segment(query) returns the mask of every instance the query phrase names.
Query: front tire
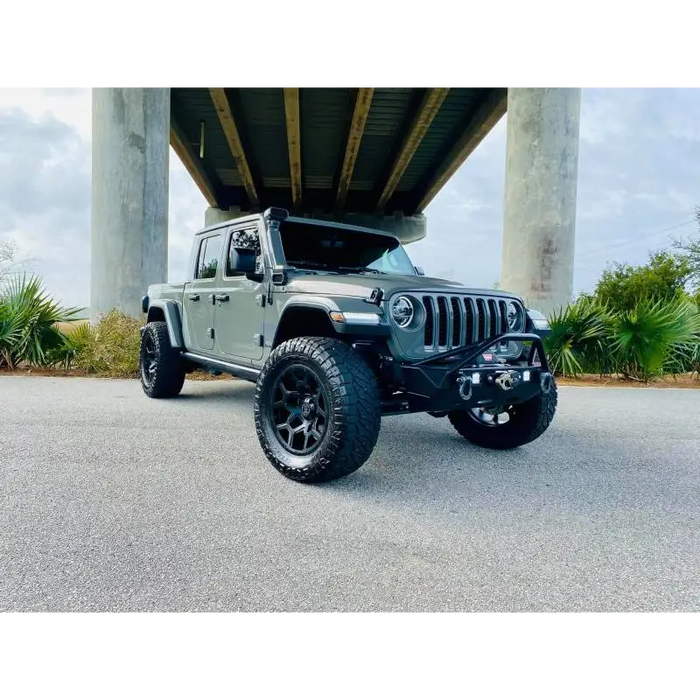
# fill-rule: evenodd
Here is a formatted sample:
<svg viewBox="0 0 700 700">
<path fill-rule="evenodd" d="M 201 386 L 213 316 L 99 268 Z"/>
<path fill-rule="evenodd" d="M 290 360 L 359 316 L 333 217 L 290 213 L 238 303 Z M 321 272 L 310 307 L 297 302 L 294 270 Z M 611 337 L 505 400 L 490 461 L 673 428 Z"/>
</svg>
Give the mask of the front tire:
<svg viewBox="0 0 700 700">
<path fill-rule="evenodd" d="M 502 450 L 515 448 L 533 441 L 542 435 L 549 426 L 555 415 L 558 399 L 557 387 L 553 379 L 548 393 L 539 395 L 521 404 L 514 404 L 499 413 L 495 412 L 491 413 L 477 409 L 451 411 L 448 415 L 450 422 L 460 435 L 472 443 L 482 447 Z"/>
<path fill-rule="evenodd" d="M 145 326 L 141 340 L 140 359 L 140 368 L 141 384 L 145 394 L 151 398 L 172 398 L 178 395 L 183 387 L 185 378 L 185 365 L 178 351 L 172 348 L 169 337 L 167 326 L 165 322 L 158 321 L 149 323 Z"/>
<path fill-rule="evenodd" d="M 322 482 L 344 477 L 360 468 L 371 455 L 379 434 L 381 419 L 380 393 L 376 377 L 366 362 L 348 345 L 336 339 L 321 337 L 298 337 L 280 344 L 270 355 L 257 381 L 254 402 L 255 427 L 261 446 L 272 465 L 287 478 L 304 483 Z"/>
</svg>

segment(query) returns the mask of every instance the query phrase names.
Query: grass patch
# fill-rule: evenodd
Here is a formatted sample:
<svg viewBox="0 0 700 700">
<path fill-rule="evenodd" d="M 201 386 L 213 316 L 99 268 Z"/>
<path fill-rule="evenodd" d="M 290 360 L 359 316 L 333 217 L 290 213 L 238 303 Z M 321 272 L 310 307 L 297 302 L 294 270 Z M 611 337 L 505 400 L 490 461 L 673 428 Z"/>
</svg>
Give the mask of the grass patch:
<svg viewBox="0 0 700 700">
<path fill-rule="evenodd" d="M 131 317 L 118 310 L 112 310 L 93 326 L 86 324 L 76 324 L 70 329 L 65 330 L 70 358 L 65 368 L 73 367 L 86 373 L 109 377 L 137 378 L 139 374 L 140 328 L 144 324 L 141 320 Z"/>
<path fill-rule="evenodd" d="M 115 309 L 111 311 L 93 326 L 85 321 L 73 321 L 60 324 L 60 329 L 67 339 L 69 361 L 59 370 L 48 370 L 40 373 L 48 375 L 60 372 L 64 376 L 94 376 L 108 378 L 139 378 L 140 329 L 145 321 L 127 315 Z M 226 374 L 216 377 L 206 371 L 198 370 L 187 375 L 187 380 L 204 381 L 234 379 Z M 40 374 L 35 370 L 28 373 Z"/>
</svg>

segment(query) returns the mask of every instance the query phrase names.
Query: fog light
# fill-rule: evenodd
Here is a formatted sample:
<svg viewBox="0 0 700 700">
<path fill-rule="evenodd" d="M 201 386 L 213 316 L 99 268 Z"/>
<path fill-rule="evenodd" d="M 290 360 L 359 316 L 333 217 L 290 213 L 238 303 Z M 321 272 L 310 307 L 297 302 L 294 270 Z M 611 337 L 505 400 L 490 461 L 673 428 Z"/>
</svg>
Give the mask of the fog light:
<svg viewBox="0 0 700 700">
<path fill-rule="evenodd" d="M 480 374 L 476 372 L 475 371 L 472 375 L 472 384 L 480 384 Z"/>
<path fill-rule="evenodd" d="M 526 381 L 530 381 L 531 374 L 529 370 L 527 370 L 523 372 L 523 381 L 528 382 Z"/>
</svg>

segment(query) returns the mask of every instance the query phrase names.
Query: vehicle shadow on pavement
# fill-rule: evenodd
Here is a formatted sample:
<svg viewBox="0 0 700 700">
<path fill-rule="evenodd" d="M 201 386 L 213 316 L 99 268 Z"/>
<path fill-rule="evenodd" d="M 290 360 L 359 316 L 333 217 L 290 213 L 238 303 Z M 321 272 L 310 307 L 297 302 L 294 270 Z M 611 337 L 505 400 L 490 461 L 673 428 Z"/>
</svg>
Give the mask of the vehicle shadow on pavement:
<svg viewBox="0 0 700 700">
<path fill-rule="evenodd" d="M 182 393 L 167 401 L 176 403 L 181 402 L 232 403 L 244 405 L 248 405 L 252 412 L 253 399 L 255 388 L 254 384 L 247 382 L 207 381 L 185 382 Z"/>
<path fill-rule="evenodd" d="M 385 424 L 372 457 L 362 468 L 344 479 L 320 485 L 323 490 L 331 490 L 352 500 L 391 503 L 401 509 L 427 508 L 433 510 L 438 502 L 447 511 L 459 512 L 466 508 L 497 508 L 518 513 L 524 507 L 586 517 L 594 513 L 610 515 L 621 512 L 658 511 L 660 502 L 688 502 L 689 508 L 694 498 L 690 470 L 682 479 L 686 484 L 671 480 L 659 473 L 658 463 L 664 459 L 662 454 L 650 454 L 648 447 L 605 435 L 592 440 L 590 436 L 573 436 L 565 426 L 552 426 L 547 433 L 531 444 L 510 450 L 489 450 L 472 445 L 456 434 L 452 435 L 450 425 L 436 420 L 406 429 L 397 422 Z"/>
<path fill-rule="evenodd" d="M 446 417 L 438 419 L 425 415 L 393 416 L 384 418 L 376 446 L 369 460 L 357 471 L 342 479 L 315 485 L 289 484 L 291 488 L 311 489 L 336 495 L 355 503 L 384 503 L 401 510 L 442 507 L 459 512 L 476 507 L 502 507 L 519 511 L 525 506 L 536 509 L 553 508 L 558 512 L 587 517 L 592 513 L 638 512 L 643 508 L 649 513 L 659 512 L 660 503 L 687 504 L 692 511 L 697 487 L 692 462 L 667 465 L 663 441 L 655 442 L 653 437 L 668 438 L 671 434 L 669 425 L 660 424 L 650 428 L 646 437 L 653 441 L 640 442 L 633 431 L 620 430 L 619 422 L 596 421 L 594 430 L 582 430 L 576 417 L 562 413 L 542 436 L 533 442 L 511 450 L 490 450 L 470 444 L 453 429 Z M 197 402 L 202 409 L 211 404 L 235 406 L 251 416 L 254 385 L 246 382 L 190 382 L 181 396 L 170 401 Z M 262 468 L 272 468 L 254 443 Z"/>
</svg>

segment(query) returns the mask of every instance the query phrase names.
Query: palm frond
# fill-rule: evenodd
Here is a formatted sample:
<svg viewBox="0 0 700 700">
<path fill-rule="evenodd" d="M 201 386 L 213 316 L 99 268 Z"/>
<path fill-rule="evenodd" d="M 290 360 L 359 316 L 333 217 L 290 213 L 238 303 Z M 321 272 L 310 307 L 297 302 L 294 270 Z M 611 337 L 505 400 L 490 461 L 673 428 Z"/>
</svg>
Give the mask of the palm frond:
<svg viewBox="0 0 700 700">
<path fill-rule="evenodd" d="M 614 329 L 615 339 L 611 348 L 618 360 L 622 371 L 630 376 L 647 381 L 651 378 L 663 374 L 664 368 L 674 356 L 696 345 L 700 336 L 700 317 L 695 306 L 684 300 L 665 301 L 642 300 L 631 309 L 620 313 L 615 318 Z"/>
<path fill-rule="evenodd" d="M 609 360 L 609 350 L 610 321 L 608 311 L 586 296 L 556 311 L 551 315 L 549 321 L 551 332 L 545 341 L 547 352 L 555 373 L 575 377 L 586 371 L 604 371 Z"/>
<path fill-rule="evenodd" d="M 42 365 L 51 364 L 51 356 L 65 344 L 65 337 L 56 325 L 73 319 L 83 310 L 78 307 L 64 307 L 48 296 L 39 277 L 25 275 L 14 275 L 6 280 L 0 292 L 0 322 L 2 326 L 0 333 L 0 350 L 7 365 L 13 367 L 22 362 L 27 362 L 33 365 Z"/>
</svg>

